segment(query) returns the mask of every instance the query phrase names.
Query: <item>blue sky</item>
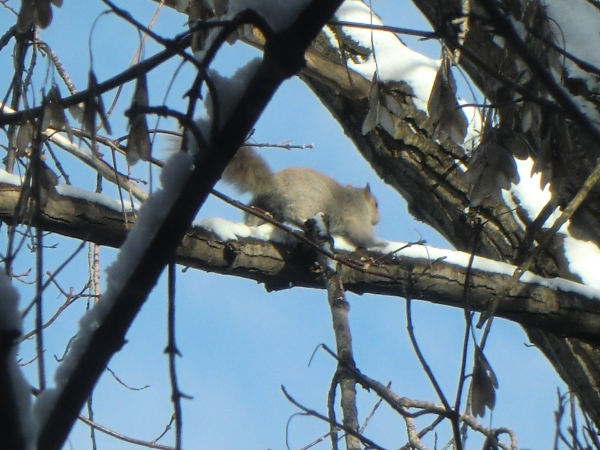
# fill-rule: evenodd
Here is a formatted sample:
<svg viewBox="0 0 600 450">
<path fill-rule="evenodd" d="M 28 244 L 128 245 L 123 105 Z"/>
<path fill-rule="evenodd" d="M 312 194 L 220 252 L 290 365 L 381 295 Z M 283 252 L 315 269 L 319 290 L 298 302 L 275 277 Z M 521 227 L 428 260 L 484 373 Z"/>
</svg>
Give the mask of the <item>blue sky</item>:
<svg viewBox="0 0 600 450">
<path fill-rule="evenodd" d="M 178 362 L 181 390 L 194 398 L 184 402 L 184 448 L 211 448 L 284 449 L 286 422 L 297 411 L 281 394 L 280 384 L 305 406 L 325 412 L 327 391 L 336 364 L 321 350 L 307 366 L 314 349 L 321 343 L 334 347 L 325 292 L 298 288 L 270 294 L 254 282 L 190 270 L 178 275 L 178 343 L 183 356 Z M 254 139 L 262 143 L 314 144 L 314 150 L 262 150 L 273 169 L 297 165 L 316 167 L 345 184 L 363 185 L 368 181 L 379 200 L 382 220 L 376 231 L 380 237 L 400 241 L 415 241 L 422 237 L 432 246 L 449 247 L 437 233 L 408 216 L 405 204 L 398 194 L 376 177 L 330 114 L 297 78 L 284 84 L 257 124 Z M 111 362 L 110 367 L 129 386 L 149 388 L 134 392 L 121 387 L 108 372 L 103 378 L 94 397 L 96 421 L 121 433 L 151 441 L 169 423 L 170 411 L 167 358 L 162 352 L 166 344 L 166 315 L 165 284 L 159 283 L 128 335 L 128 343 Z M 556 406 L 556 385 L 563 385 L 538 350 L 526 346 L 527 340 L 519 326 L 497 319 L 486 353 L 500 381 L 497 404 L 491 424 L 515 429 L 521 448 L 550 448 L 554 438 L 553 413 Z M 359 296 L 349 294 L 356 363 L 365 374 L 391 386 L 399 395 L 439 402 L 414 356 L 406 331 L 404 299 L 369 295 Z M 101 81 L 126 69 L 138 45 L 138 34 L 116 16 L 98 15 L 106 8 L 98 1 L 79 2 L 67 0 L 55 13 L 53 25 L 39 35 L 55 49 L 79 89 L 86 88 L 90 35 L 94 70 Z M 463 322 L 461 310 L 414 302 L 415 329 L 422 349 L 447 395 L 453 399 L 460 363 Z M 404 423 L 387 408 L 381 406 L 365 434 L 386 448 L 402 446 Z M 419 29 L 429 29 L 409 1 L 375 0 L 372 6 L 388 24 Z M 62 354 L 67 339 L 75 333 L 84 304 L 69 309 L 48 334 L 47 362 L 53 367 L 52 356 Z M 326 432 L 327 426 L 313 418 L 296 417 L 291 421 L 289 438 L 292 449 L 302 447 Z M 257 52 L 240 44 L 224 49 L 215 68 L 226 76 Z M 150 77 L 151 101 L 160 104 L 178 66 L 171 64 Z M 170 37 L 185 30 L 185 17 L 164 9 L 154 30 Z M 215 199 L 209 199 L 198 218 L 213 216 L 241 220 L 241 213 Z M 65 163 L 74 184 L 93 190 L 93 179 L 73 158 L 65 157 Z M 126 134 L 122 113 L 131 99 L 131 86 L 126 86 L 112 121 L 115 137 Z M 82 286 L 86 276 L 85 255 L 80 256 L 78 265 L 60 277 L 65 286 Z M 148 1 L 121 1 L 142 23 L 147 23 L 156 4 Z M 189 85 L 189 72 L 183 71 L 176 79 L 168 99 L 171 105 L 182 107 L 181 95 Z M 78 426 L 66 448 L 90 448 L 87 428 Z M 74 244 L 57 237 L 47 239 L 61 244 L 59 250 L 49 250 L 48 269 L 60 264 L 52 255 L 66 255 Z M 377 400 L 373 395 L 359 391 L 359 413 L 362 419 Z M 406 38 L 431 57 L 438 57 L 438 44 Z M 100 448 L 123 449 L 133 447 L 99 435 Z M 4 86 L 12 67 L 4 50 L 0 74 Z M 102 264 L 107 264 L 114 258 L 115 250 L 102 249 Z M 14 18 L 4 10 L 0 10 L 2 29 Z M 48 314 L 62 301 L 47 295 Z M 472 437 L 467 448 L 481 448 L 480 439 Z M 447 439 L 449 426 L 440 425 L 440 435 Z M 174 129 L 175 123 L 163 121 L 160 126 Z M 139 166 L 136 173 L 147 176 L 147 168 Z M 46 73 L 39 70 L 38 90 Z M 146 51 L 147 57 L 157 50 L 152 44 Z M 168 151 L 158 148 L 155 156 L 167 155 Z M 27 301 L 27 286 L 18 286 Z M 232 195 L 232 190 L 219 184 L 218 188 Z M 315 448 L 329 448 L 328 439 Z M 104 96 L 105 105 L 111 104 L 111 94 Z M 489 413 L 482 422 L 489 427 Z M 431 418 L 416 423 L 426 425 Z"/>
</svg>

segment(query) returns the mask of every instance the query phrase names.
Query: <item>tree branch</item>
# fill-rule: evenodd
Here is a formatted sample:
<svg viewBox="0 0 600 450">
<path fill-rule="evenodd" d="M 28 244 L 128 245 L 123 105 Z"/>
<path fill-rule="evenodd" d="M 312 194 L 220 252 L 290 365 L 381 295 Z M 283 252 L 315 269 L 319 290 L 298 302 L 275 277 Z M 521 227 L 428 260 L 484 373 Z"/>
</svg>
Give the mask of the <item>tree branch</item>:
<svg viewBox="0 0 600 450">
<path fill-rule="evenodd" d="M 251 279 L 264 284 L 268 290 L 280 290 L 298 286 L 322 289 L 322 283 L 307 262 L 302 247 L 246 238 L 225 242 L 206 229 L 196 226 L 188 229 L 177 251 L 177 263 L 205 271 Z M 371 253 L 370 257 L 381 261 L 367 270 L 359 270 L 343 265 L 339 276 L 346 290 L 359 294 L 368 293 L 399 297 L 407 296 L 403 279 L 413 279 L 412 297 L 416 300 L 423 300 L 464 309 L 464 282 L 468 268 L 450 264 L 442 260 L 418 259 L 398 255 L 381 260 L 381 254 Z M 569 336 L 600 344 L 600 301 L 571 292 L 565 292 L 522 281 L 499 303 L 496 315 L 524 325 L 549 331 L 558 336 Z M 55 195 L 51 197 L 41 217 L 41 226 L 48 231 L 113 247 L 119 247 L 126 237 L 128 227 L 136 221 L 132 213 L 128 213 L 127 223 L 123 214 L 103 205 L 76 198 Z M 469 307 L 473 311 L 485 311 L 510 276 L 471 269 Z M 0 183 L 0 220 L 13 224 L 13 214 L 19 198 L 19 187 Z M 357 255 L 347 254 L 348 259 Z"/>
</svg>

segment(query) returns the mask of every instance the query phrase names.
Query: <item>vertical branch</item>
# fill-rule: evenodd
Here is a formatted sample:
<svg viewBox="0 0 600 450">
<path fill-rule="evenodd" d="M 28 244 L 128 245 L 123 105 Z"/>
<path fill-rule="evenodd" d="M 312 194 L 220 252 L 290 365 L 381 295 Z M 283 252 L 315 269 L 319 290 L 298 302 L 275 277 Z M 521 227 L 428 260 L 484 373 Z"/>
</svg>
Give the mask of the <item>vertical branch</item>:
<svg viewBox="0 0 600 450">
<path fill-rule="evenodd" d="M 29 39 L 29 33 L 26 35 L 17 32 L 15 35 L 15 44 L 13 52 L 13 60 L 15 71 L 10 87 L 2 101 L 2 105 L 6 104 L 7 97 L 12 93 L 10 104 L 13 110 L 18 110 L 21 101 L 23 84 L 21 80 L 25 72 L 25 59 L 28 47 L 26 44 Z M 10 173 L 13 173 L 14 166 L 16 159 L 16 144 L 18 127 L 25 125 L 24 119 L 19 126 L 13 124 L 9 124 L 7 133 L 8 141 L 7 155 L 4 161 L 5 170 Z M 8 239 L 5 266 L 5 272 L 10 278 L 12 273 L 12 263 L 14 258 L 13 251 L 15 229 L 13 225 L 9 225 L 7 229 Z"/>
<path fill-rule="evenodd" d="M 406 297 L 406 305 L 407 327 L 410 339 L 416 354 L 423 368 L 430 380 L 444 407 L 447 412 L 452 424 L 453 436 L 456 450 L 463 450 L 462 442 L 460 438 L 459 421 L 459 413 L 451 408 L 440 386 L 431 369 L 427 363 L 418 345 L 414 331 L 411 307 L 411 298 L 408 294 Z"/>
<path fill-rule="evenodd" d="M 465 275 L 464 290 L 464 297 L 465 305 L 464 309 L 465 327 L 461 360 L 461 364 L 454 408 L 457 413 L 460 413 L 461 407 L 461 403 L 464 387 L 467 379 L 466 372 L 466 368 L 468 355 L 469 339 L 473 324 L 473 313 L 470 308 L 470 286 L 472 270 L 474 258 L 481 242 L 481 232 L 483 228 L 482 220 L 478 220 L 472 224 L 474 231 L 471 252 Z M 466 424 L 463 424 L 461 439 L 466 440 Z M 467 411 L 468 413 L 469 403 L 467 403 Z"/>
<path fill-rule="evenodd" d="M 171 388 L 171 394 L 174 410 L 175 436 L 175 449 L 180 450 L 182 447 L 182 421 L 181 400 L 182 394 L 179 389 L 178 384 L 175 361 L 176 356 L 182 356 L 176 347 L 175 328 L 175 284 L 176 278 L 175 263 L 171 262 L 168 266 L 168 343 L 164 353 L 168 353 L 169 363 L 169 369 Z"/>
<path fill-rule="evenodd" d="M 87 418 L 91 421 L 89 422 L 94 422 L 93 403 L 92 397 L 91 395 L 87 402 L 87 410 L 88 414 Z M 97 450 L 97 445 L 95 431 L 95 427 L 91 426 L 90 427 L 90 437 L 92 445 L 92 450 Z"/>
<path fill-rule="evenodd" d="M 89 310 L 93 304 L 97 302 L 100 297 L 100 272 L 99 249 L 99 245 L 94 243 L 88 243 L 88 261 L 89 279 L 88 283 L 92 301 L 87 301 L 87 309 Z M 87 401 L 87 407 L 88 419 L 92 422 L 94 421 L 93 400 L 93 395 L 90 395 Z M 97 446 L 95 429 L 92 425 L 90 428 L 90 437 L 92 445 L 92 449 L 96 450 Z M 99 188 L 98 184 L 96 191 L 98 192 Z"/>
<path fill-rule="evenodd" d="M 332 445 L 332 450 L 338 450 L 338 438 L 337 427 L 333 424 L 337 422 L 335 410 L 335 395 L 339 380 L 335 374 L 331 382 L 329 391 L 327 404 L 328 406 L 328 412 L 330 427 L 330 431 L 329 433 Z"/>
<path fill-rule="evenodd" d="M 43 289 L 43 230 L 40 225 L 36 229 L 36 300 L 35 315 L 36 345 L 39 389 L 42 391 L 46 388 L 43 339 L 43 299 L 42 295 Z M 42 203 L 42 171 L 43 171 L 41 155 L 42 137 L 41 131 L 43 119 L 43 113 L 37 123 L 36 130 L 32 144 L 32 152 L 30 162 L 32 166 L 31 179 L 32 206 L 31 211 L 32 218 L 35 218 L 35 223 L 41 223 Z M 43 107 L 46 103 L 45 97 L 42 102 Z"/>
<path fill-rule="evenodd" d="M 353 356 L 352 341 L 348 314 L 350 307 L 346 299 L 343 285 L 338 270 L 340 265 L 326 257 L 324 253 L 317 253 L 317 261 L 323 270 L 322 277 L 326 286 L 336 344 L 338 359 L 338 366 L 334 378 L 340 386 L 341 397 L 340 402 L 343 416 L 342 421 L 343 425 L 358 432 L 359 427 L 356 404 L 356 380 L 354 374 L 355 364 Z M 317 225 L 309 228 L 309 232 L 316 236 L 316 241 L 328 253 L 332 251 L 331 238 L 328 234 L 327 226 L 322 223 L 318 224 L 315 219 L 309 220 Z M 361 448 L 360 441 L 357 437 L 347 433 L 345 437 L 347 450 L 357 450 Z"/>
</svg>

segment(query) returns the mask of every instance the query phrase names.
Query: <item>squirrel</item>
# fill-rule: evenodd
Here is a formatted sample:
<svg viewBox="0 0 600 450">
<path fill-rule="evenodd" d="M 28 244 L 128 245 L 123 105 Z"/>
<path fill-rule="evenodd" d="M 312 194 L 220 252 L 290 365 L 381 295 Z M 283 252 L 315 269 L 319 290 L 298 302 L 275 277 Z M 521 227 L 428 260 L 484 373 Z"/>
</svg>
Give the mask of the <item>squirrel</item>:
<svg viewBox="0 0 600 450">
<path fill-rule="evenodd" d="M 343 186 L 328 176 L 311 168 L 299 167 L 288 168 L 277 172 L 272 172 L 265 160 L 250 146 L 241 146 L 222 174 L 222 180 L 234 186 L 241 193 L 249 193 L 253 195 L 250 205 L 268 212 L 277 220 L 302 227 L 306 221 L 319 212 L 329 215 L 329 228 L 331 233 L 341 235 L 358 247 L 366 248 L 383 245 L 383 242 L 375 237 L 373 226 L 379 222 L 378 204 L 368 184 L 363 188 L 357 188 L 349 185 Z M 244 222 L 250 226 L 260 225 L 264 221 L 246 212 Z"/>
</svg>

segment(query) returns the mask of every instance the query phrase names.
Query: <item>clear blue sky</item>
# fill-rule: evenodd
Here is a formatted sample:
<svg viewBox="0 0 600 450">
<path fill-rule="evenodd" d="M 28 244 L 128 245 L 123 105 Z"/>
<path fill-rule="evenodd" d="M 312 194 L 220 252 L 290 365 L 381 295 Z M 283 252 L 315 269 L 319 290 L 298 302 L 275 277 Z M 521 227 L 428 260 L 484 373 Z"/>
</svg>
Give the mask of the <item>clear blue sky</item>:
<svg viewBox="0 0 600 450">
<path fill-rule="evenodd" d="M 205 448 L 284 449 L 286 422 L 297 410 L 286 401 L 279 389 L 282 384 L 302 404 L 325 413 L 328 386 L 336 364 L 321 351 L 307 364 L 315 347 L 322 343 L 334 346 L 326 295 L 320 290 L 296 289 L 270 294 L 254 282 L 190 270 L 178 276 L 178 343 L 183 356 L 178 362 L 180 388 L 194 400 L 184 402 L 184 445 L 186 449 Z M 344 183 L 363 185 L 368 181 L 379 198 L 382 221 L 376 231 L 381 238 L 411 242 L 423 237 L 433 246 L 449 247 L 434 231 L 411 219 L 401 198 L 375 176 L 329 113 L 300 81 L 294 78 L 283 86 L 257 125 L 254 140 L 264 143 L 314 144 L 313 150 L 263 150 L 274 169 L 295 165 L 313 166 Z M 109 365 L 128 386 L 149 388 L 134 392 L 121 387 L 109 373 L 104 376 L 94 397 L 96 420 L 107 427 L 136 438 L 150 440 L 159 435 L 171 416 L 167 364 L 163 350 L 166 344 L 166 314 L 165 285 L 160 282 L 128 335 L 128 343 Z M 521 448 L 544 449 L 552 447 L 556 386 L 562 384 L 538 350 L 526 346 L 527 338 L 518 326 L 497 319 L 486 353 L 499 379 L 500 387 L 491 425 L 511 427 L 516 432 Z M 391 386 L 398 395 L 439 402 L 416 360 L 406 332 L 404 300 L 370 295 L 358 296 L 349 294 L 356 363 L 365 374 Z M 116 16 L 98 16 L 105 9 L 99 1 L 67 1 L 56 11 L 53 25 L 39 35 L 55 49 L 79 89 L 86 87 L 90 39 L 95 72 L 101 81 L 127 68 L 138 44 L 138 34 Z M 463 326 L 463 311 L 415 302 L 415 323 L 420 345 L 447 395 L 452 399 L 458 377 Z M 387 448 L 403 446 L 404 423 L 386 407 L 381 407 L 367 429 L 366 435 Z M 372 5 L 388 24 L 419 29 L 429 29 L 409 1 L 375 0 Z M 75 332 L 83 304 L 66 313 L 49 334 L 47 361 L 52 365 L 53 355 L 61 355 L 67 338 Z M 296 417 L 291 421 L 289 438 L 292 449 L 302 447 L 326 432 L 327 426 L 313 418 Z M 256 51 L 239 44 L 225 50 L 216 67 L 222 74 L 229 74 Z M 154 30 L 170 37 L 185 30 L 185 17 L 164 9 Z M 176 68 L 174 64 L 150 77 L 151 101 L 160 104 Z M 198 217 L 219 216 L 241 221 L 241 213 L 211 198 Z M 93 190 L 93 178 L 71 158 L 63 159 L 74 184 Z M 147 23 L 156 4 L 149 1 L 121 1 L 142 23 Z M 126 133 L 122 112 L 131 99 L 130 87 L 123 93 L 112 121 L 115 137 Z M 82 286 L 86 275 L 84 254 L 78 266 L 60 278 L 65 286 Z M 169 100 L 174 107 L 184 105 L 179 98 L 189 84 L 189 73 L 184 71 L 175 81 Z M 89 448 L 88 429 L 79 425 L 69 442 L 74 450 Z M 378 399 L 359 389 L 359 414 L 362 419 Z M 436 43 L 405 39 L 437 59 L 439 50 Z M 98 435 L 102 448 L 121 449 L 133 447 Z M 0 76 L 4 86 L 12 68 L 4 50 Z M 14 18 L 4 10 L 0 10 L 2 29 Z M 103 248 L 102 264 L 110 262 L 116 252 Z M 62 254 L 74 245 L 59 238 L 48 239 L 60 243 Z M 481 439 L 471 438 L 467 448 L 481 448 Z M 61 302 L 48 295 L 49 311 Z M 449 425 L 438 427 L 444 439 L 448 436 Z M 41 87 L 45 69 L 39 70 L 37 90 Z M 330 448 L 328 439 L 315 448 Z M 156 45 L 145 50 L 147 56 L 156 51 Z M 172 122 L 162 122 L 161 127 L 176 127 Z M 427 418 L 416 423 L 424 426 L 433 419 Z M 54 259 L 48 258 L 48 268 L 54 267 Z M 148 170 L 140 167 L 139 174 L 144 177 Z M 109 94 L 103 99 L 108 105 L 112 98 Z M 489 413 L 482 422 L 489 427 Z M 158 148 L 157 157 L 167 153 Z M 41 57 L 37 65 L 48 64 Z M 90 27 L 97 20 L 92 34 Z"/>
</svg>

